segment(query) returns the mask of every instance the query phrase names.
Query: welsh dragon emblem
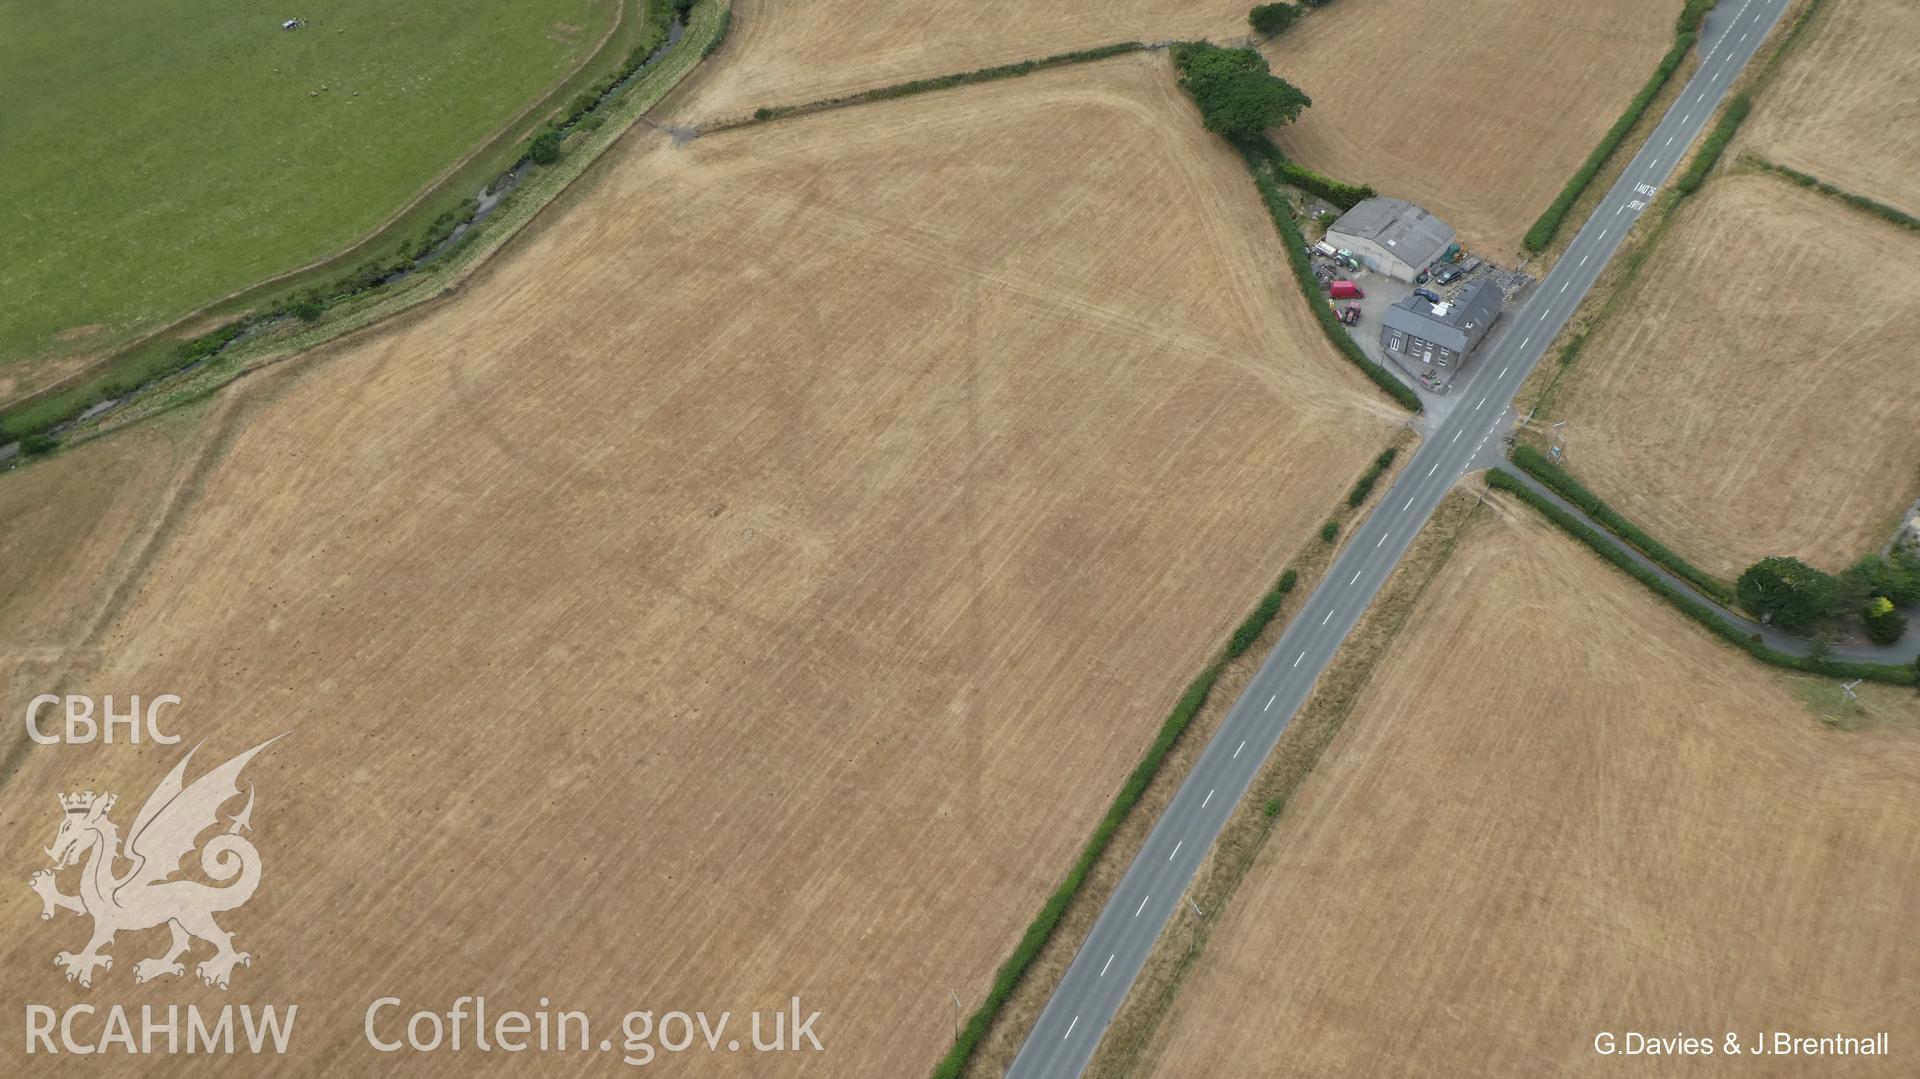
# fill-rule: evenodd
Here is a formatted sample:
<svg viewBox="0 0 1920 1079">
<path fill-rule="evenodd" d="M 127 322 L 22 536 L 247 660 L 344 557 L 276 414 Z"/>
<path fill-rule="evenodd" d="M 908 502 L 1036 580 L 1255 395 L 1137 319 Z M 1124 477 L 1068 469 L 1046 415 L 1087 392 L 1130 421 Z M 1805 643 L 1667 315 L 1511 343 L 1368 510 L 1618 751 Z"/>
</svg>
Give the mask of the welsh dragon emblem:
<svg viewBox="0 0 1920 1079">
<path fill-rule="evenodd" d="M 254 795 L 249 784 L 243 809 L 227 819 L 227 829 L 199 845 L 199 835 L 221 823 L 220 809 L 241 793 L 236 782 L 243 767 L 275 738 L 245 752 L 186 784 L 183 779 L 194 752 L 190 750 L 150 795 L 134 819 L 123 848 L 120 832 L 109 816 L 117 796 L 86 791 L 58 796 L 63 816 L 52 847 L 46 849 L 54 868 L 36 871 L 28 883 L 43 901 L 42 919 L 51 919 L 59 908 L 94 919 L 91 938 L 79 954 L 61 950 L 54 959 L 70 980 L 90 988 L 97 970 L 111 970 L 114 960 L 103 951 L 119 933 L 168 926 L 172 939 L 164 955 L 135 963 L 135 982 L 186 973 L 180 959 L 196 937 L 214 946 L 215 954 L 195 966 L 195 973 L 206 985 L 227 988 L 235 966 L 250 965 L 250 954 L 233 949 L 232 935 L 216 925 L 213 915 L 242 907 L 255 892 L 261 875 L 258 849 L 239 832 L 250 829 Z M 185 858 L 198 847 L 202 871 L 219 887 L 176 877 Z M 77 895 L 59 891 L 57 874 L 82 862 Z"/>
</svg>

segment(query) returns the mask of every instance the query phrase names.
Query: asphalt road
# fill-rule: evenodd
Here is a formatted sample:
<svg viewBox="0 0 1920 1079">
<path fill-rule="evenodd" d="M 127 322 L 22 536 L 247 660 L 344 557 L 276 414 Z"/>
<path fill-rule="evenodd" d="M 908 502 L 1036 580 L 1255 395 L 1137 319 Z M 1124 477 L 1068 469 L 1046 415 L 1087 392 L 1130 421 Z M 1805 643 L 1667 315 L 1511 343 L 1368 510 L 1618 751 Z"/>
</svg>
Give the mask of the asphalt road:
<svg viewBox="0 0 1920 1079">
<path fill-rule="evenodd" d="M 1357 528 L 1319 586 L 1307 598 L 1152 830 L 1007 1072 L 1008 1079 L 1067 1079 L 1081 1074 L 1167 923 L 1178 911 L 1191 918 L 1184 895 L 1202 860 L 1315 681 L 1452 485 L 1468 470 L 1494 464 L 1513 396 L 1577 306 L 1634 222 L 1705 125 L 1784 9 L 1787 0 L 1722 0 L 1705 38 L 1709 50 L 1696 73 L 1548 275 L 1507 319 L 1517 320 L 1473 362 L 1476 369 L 1453 389 L 1460 401 L 1424 441 L 1375 510 Z"/>
</svg>

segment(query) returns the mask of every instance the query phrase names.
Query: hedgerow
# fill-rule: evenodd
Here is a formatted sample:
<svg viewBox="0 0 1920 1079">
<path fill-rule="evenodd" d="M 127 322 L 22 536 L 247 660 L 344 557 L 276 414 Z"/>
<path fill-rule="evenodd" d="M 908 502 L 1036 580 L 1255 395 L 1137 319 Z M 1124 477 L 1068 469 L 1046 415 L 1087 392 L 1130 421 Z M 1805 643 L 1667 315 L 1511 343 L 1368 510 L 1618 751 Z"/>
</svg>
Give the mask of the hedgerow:
<svg viewBox="0 0 1920 1079">
<path fill-rule="evenodd" d="M 1279 187 L 1261 165 L 1265 152 L 1260 147 L 1266 139 L 1235 141 L 1253 177 L 1283 243 L 1288 259 L 1311 310 L 1327 338 L 1339 352 L 1386 393 L 1409 410 L 1418 412 L 1421 408 L 1418 395 L 1366 355 L 1339 321 L 1322 297 L 1319 281 L 1314 276 L 1306 254 L 1306 242 Z"/>
<path fill-rule="evenodd" d="M 1734 97 L 1728 104 L 1711 133 L 1703 141 L 1700 149 L 1675 185 L 1681 195 L 1689 195 L 1698 190 L 1718 161 L 1726 146 L 1750 111 L 1751 103 L 1749 96 L 1743 93 Z"/>
<path fill-rule="evenodd" d="M 1901 685 L 1915 685 L 1917 666 L 1842 662 L 1813 655 L 1798 656 L 1772 649 L 1715 610 L 1634 559 L 1606 537 L 1557 506 L 1507 472 L 1496 468 L 1486 473 L 1488 486 L 1514 495 L 1615 566 L 1635 578 L 1693 620 L 1759 660 L 1779 667 L 1841 678 L 1861 678 Z"/>
<path fill-rule="evenodd" d="M 1838 199 L 1856 208 L 1875 215 L 1904 228 L 1920 230 L 1920 219 L 1887 204 L 1853 193 L 1821 180 L 1814 176 L 1754 155 L 1743 155 L 1743 159 L 1798 185 Z"/>
<path fill-rule="evenodd" d="M 1512 460 L 1515 465 L 1579 508 L 1604 527 L 1654 561 L 1724 605 L 1734 602 L 1733 591 L 1723 582 L 1702 570 L 1653 538 L 1620 514 L 1535 447 L 1521 442 L 1513 448 Z"/>
<path fill-rule="evenodd" d="M 1682 29 L 1677 34 L 1674 44 L 1657 65 L 1654 73 L 1549 206 L 1523 236 L 1523 244 L 1528 251 L 1537 253 L 1546 249 L 1552 242 L 1565 217 L 1685 59 L 1697 36 L 1695 30 L 1686 28 L 1695 3 L 1690 3 L 1681 18 Z M 1704 3 L 1699 9 L 1702 16 L 1711 3 Z M 1699 17 L 1694 16 L 1691 24 L 1697 28 Z"/>
<path fill-rule="evenodd" d="M 765 121 L 877 101 L 897 98 L 1000 79 L 1023 76 L 1042 69 L 1097 60 L 1147 49 L 1143 42 L 1129 41 L 1057 54 L 1038 59 L 915 80 L 874 89 L 795 105 L 762 106 L 753 112 L 752 121 Z M 720 130 L 739 125 L 745 121 L 713 126 L 712 130 Z"/>
<path fill-rule="evenodd" d="M 1140 799 L 1172 749 L 1206 701 L 1229 660 L 1245 653 L 1272 621 L 1286 595 L 1296 586 L 1297 574 L 1289 568 L 1234 633 L 1223 657 L 1213 662 L 1193 680 L 1175 704 L 1142 760 L 1135 766 L 1064 879 L 1047 900 L 1010 955 L 997 970 L 986 997 L 968 1019 L 955 1042 L 931 1073 L 938 1079 L 956 1079 L 965 1068 L 996 1017 L 1052 935 L 1094 865 L 1105 852 L 1122 823 Z"/>
</svg>

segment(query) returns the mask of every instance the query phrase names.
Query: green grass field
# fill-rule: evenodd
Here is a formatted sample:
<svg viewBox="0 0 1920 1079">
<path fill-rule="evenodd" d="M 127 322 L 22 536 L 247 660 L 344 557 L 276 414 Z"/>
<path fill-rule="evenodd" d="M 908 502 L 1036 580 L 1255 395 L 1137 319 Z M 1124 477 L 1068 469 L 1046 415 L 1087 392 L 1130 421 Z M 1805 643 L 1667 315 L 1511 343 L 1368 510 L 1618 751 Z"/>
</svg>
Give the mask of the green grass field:
<svg viewBox="0 0 1920 1079">
<path fill-rule="evenodd" d="M 86 8 L 0 0 L 0 162 L 0 202 L 9 208 L 0 238 L 0 402 L 15 398 L 76 367 L 75 357 L 99 353 L 215 299 L 333 252 L 376 227 L 593 52 L 615 17 L 619 0 L 490 0 L 396 4 L 366 0 L 292 0 L 278 9 L 230 0 L 164 0 Z M 279 23 L 297 15 L 308 25 L 287 33 Z"/>
</svg>

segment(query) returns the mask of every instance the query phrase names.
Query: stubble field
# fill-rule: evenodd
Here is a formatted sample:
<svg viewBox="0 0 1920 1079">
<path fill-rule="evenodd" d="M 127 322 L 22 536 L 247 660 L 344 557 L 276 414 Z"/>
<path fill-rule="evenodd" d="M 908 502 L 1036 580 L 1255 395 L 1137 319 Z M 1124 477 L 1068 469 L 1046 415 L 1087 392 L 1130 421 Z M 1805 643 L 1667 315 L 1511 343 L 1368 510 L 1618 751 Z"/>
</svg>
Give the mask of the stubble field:
<svg viewBox="0 0 1920 1079">
<path fill-rule="evenodd" d="M 1803 48 L 1787 60 L 1746 129 L 1750 145 L 1768 158 L 1858 193 L 1920 215 L 1920 65 L 1915 62 L 1915 43 L 1920 41 L 1920 7 L 1898 0 L 1848 0 L 1828 5 Z"/>
<path fill-rule="evenodd" d="M 1618 509 L 1709 572 L 1731 577 L 1760 557 L 1788 553 L 1835 572 L 1883 543 L 1920 489 L 1920 443 L 1912 435 L 1920 397 L 1907 360 L 1920 345 L 1920 238 L 1824 197 L 1761 174 L 1719 176 L 1683 208 L 1625 301 L 1587 342 L 1556 404 L 1553 418 L 1567 420 L 1568 461 L 1573 471 Z M 1876 283 L 1871 297 L 1858 287 L 1864 274 Z"/>
<path fill-rule="evenodd" d="M 736 0 L 728 40 L 717 61 L 696 72 L 669 103 L 680 118 L 703 120 L 744 115 L 761 106 L 797 104 L 921 78 L 1003 64 L 1122 41 L 1245 37 L 1249 4 L 1241 0 L 1127 0 L 1093 5 L 1081 0 L 942 2 L 903 5 L 877 0 L 822 0 L 802 5 Z"/>
<path fill-rule="evenodd" d="M 180 694 L 172 722 L 209 764 L 288 730 L 250 769 L 266 883 L 228 925 L 255 956 L 233 993 L 303 1007 L 289 1074 L 406 1064 L 421 1075 L 494 1074 L 526 1062 L 499 1054 L 380 1057 L 361 1044 L 360 1015 L 380 995 L 443 1011 L 460 993 L 486 993 L 492 1008 L 579 1007 L 610 1028 L 625 1008 L 817 1009 L 826 1053 L 783 1060 L 778 1074 L 897 1077 L 926 1069 L 952 1038 L 951 990 L 972 1007 L 1184 685 L 1403 418 L 1329 350 L 1302 302 L 1243 165 L 1194 121 L 1161 56 L 1140 56 L 705 138 L 680 149 L 641 131 L 568 207 L 454 298 L 377 335 L 241 384 L 243 422 L 174 524 L 76 690 Z M 24 882 L 53 831 L 57 789 L 116 790 L 128 814 L 175 758 L 148 747 L 34 750 L 4 791 L 10 872 Z M 83 927 L 33 921 L 37 900 L 0 889 L 9 970 L 0 1006 L 80 998 L 47 960 Z M 191 986 L 132 987 L 127 966 L 165 941 L 130 935 L 96 1001 L 235 1000 Z M 678 1057 L 666 1074 L 767 1074 L 767 1061 L 748 1054 Z M 242 1073 L 248 1061 L 139 1061 L 143 1075 Z M 542 1058 L 548 1075 L 600 1070 L 604 1057 Z"/>
<path fill-rule="evenodd" d="M 1773 1076 L 1910 1074 L 1920 1006 L 1920 948 L 1910 931 L 1920 914 L 1920 729 L 1911 724 L 1852 733 L 1825 729 L 1785 687 L 1522 507 L 1496 499 L 1429 588 L 1336 739 L 1256 860 L 1158 1034 L 1149 1074 L 1168 1077 L 1575 1075 Z M 1597 1032 L 1706 1035 L 1719 1047 L 1726 1032 L 1889 1033 L 1894 1054 L 1883 1059 L 1604 1057 L 1593 1050 Z"/>
<path fill-rule="evenodd" d="M 1370 184 L 1382 193 L 1414 200 L 1456 228 L 1465 247 L 1511 264 L 1519 257 L 1521 235 L 1553 198 L 1649 76 L 1670 44 L 1679 3 L 1614 0 L 1568 5 L 1524 5 L 1493 1 L 1440 4 L 1416 0 L 1374 0 L 1327 7 L 1262 48 L 1275 72 L 1302 87 L 1315 101 L 1297 122 L 1275 132 L 1277 144 L 1295 160 L 1344 181 Z"/>
</svg>

